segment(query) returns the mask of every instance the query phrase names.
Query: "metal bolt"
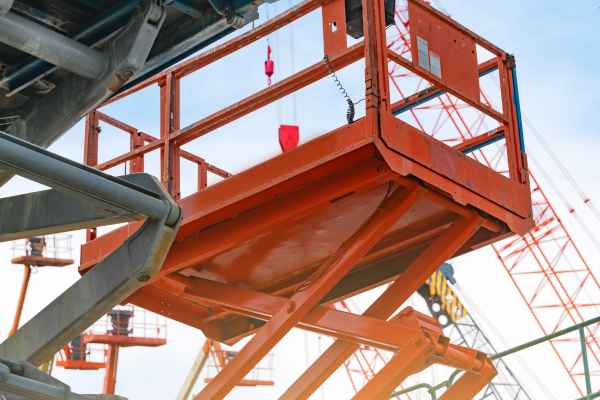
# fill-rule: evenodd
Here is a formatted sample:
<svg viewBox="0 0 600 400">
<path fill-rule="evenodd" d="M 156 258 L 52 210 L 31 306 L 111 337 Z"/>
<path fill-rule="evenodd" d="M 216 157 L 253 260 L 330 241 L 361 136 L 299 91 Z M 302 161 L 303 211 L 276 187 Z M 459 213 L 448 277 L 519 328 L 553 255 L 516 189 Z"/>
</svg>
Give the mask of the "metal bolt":
<svg viewBox="0 0 600 400">
<path fill-rule="evenodd" d="M 416 336 L 413 340 L 413 344 L 416 346 L 418 346 L 421 341 L 421 339 L 422 339 L 420 335 Z"/>
<path fill-rule="evenodd" d="M 289 301 L 286 306 L 286 312 L 288 313 L 292 313 L 295 309 L 295 302 L 293 301 Z"/>
<path fill-rule="evenodd" d="M 151 276 L 147 273 L 143 272 L 145 273 L 141 273 L 137 276 L 137 280 L 140 282 L 146 282 L 150 280 Z"/>
<path fill-rule="evenodd" d="M 255 329 L 255 325 L 254 324 L 250 324 L 248 329 L 251 331 Z"/>
</svg>

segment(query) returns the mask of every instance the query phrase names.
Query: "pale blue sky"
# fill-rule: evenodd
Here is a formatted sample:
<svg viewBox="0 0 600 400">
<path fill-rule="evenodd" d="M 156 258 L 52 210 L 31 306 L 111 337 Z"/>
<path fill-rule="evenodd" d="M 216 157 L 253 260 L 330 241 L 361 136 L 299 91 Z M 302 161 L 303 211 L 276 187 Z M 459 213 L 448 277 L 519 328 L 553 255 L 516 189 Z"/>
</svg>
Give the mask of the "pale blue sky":
<svg viewBox="0 0 600 400">
<path fill-rule="evenodd" d="M 596 176 L 600 138 L 597 118 L 600 101 L 599 55 L 600 43 L 600 1 L 567 2 L 443 0 L 443 6 L 454 19 L 516 57 L 522 109 L 593 201 L 600 203 L 600 191 Z M 121 354 L 117 391 L 131 399 L 174 398 L 203 340 L 201 333 L 177 323 L 169 323 L 169 345 L 156 349 L 125 349 Z M 266 40 L 262 40 L 182 80 L 182 127 L 207 116 L 265 87 L 264 62 L 266 58 Z M 483 249 L 455 261 L 456 276 L 461 286 L 495 324 L 513 346 L 542 334 L 491 249 Z M 281 122 L 275 103 L 187 145 L 185 149 L 230 172 L 237 173 L 260 161 L 280 153 L 277 135 L 278 123 L 293 124 L 292 98 L 281 101 Z M 297 93 L 297 122 L 300 126 L 301 143 L 344 124 L 346 105 L 331 78 L 327 77 Z M 236 388 L 230 399 L 261 397 L 274 400 L 305 367 L 304 333 L 294 332 L 275 349 L 276 386 L 272 388 Z M 107 107 L 102 111 L 154 136 L 158 136 L 158 90 L 155 86 Z M 78 278 L 75 266 L 60 270 L 45 270 L 34 276 L 24 314 L 25 321 Z M 294 23 L 295 71 L 318 62 L 323 56 L 320 10 Z M 546 346 L 531 350 L 522 356 L 559 399 L 578 397 L 550 348 Z M 21 269 L 9 266 L 10 244 L 1 244 L 0 299 L 1 303 L 0 340 L 4 339 L 10 327 L 22 275 Z M 600 227 L 535 139 L 524 129 L 527 151 L 533 153 L 592 229 Z M 553 191 L 539 180 L 594 271 L 600 276 L 599 255 Z M 103 372 L 57 371 L 57 377 L 64 379 L 78 392 L 97 392 L 101 391 Z M 289 27 L 270 37 L 279 78 L 291 75 Z M 105 125 L 100 138 L 100 161 L 106 161 L 128 150 L 128 137 Z M 79 124 L 51 147 L 53 151 L 78 161 L 83 159 L 83 122 Z M 360 62 L 339 72 L 338 76 L 354 102 L 363 97 L 364 65 Z M 352 390 L 341 370 L 325 387 L 325 398 L 350 398 Z M 196 167 L 188 162 L 182 162 L 182 193 L 185 197 L 196 190 Z M 17 178 L 0 190 L 2 197 L 35 190 L 38 186 Z M 529 376 L 523 374 L 523 379 L 539 400 L 545 397 Z M 146 162 L 148 172 L 158 174 L 158 157 L 150 154 Z M 282 0 L 268 8 L 270 17 L 288 7 L 287 0 Z M 316 357 L 318 338 L 309 334 L 311 361 Z M 74 242 L 77 246 L 83 242 L 82 233 L 75 233 Z M 261 22 L 266 19 L 265 6 L 260 6 Z M 322 339 L 322 350 L 332 342 L 328 339 Z M 362 104 L 357 109 L 357 117 L 364 115 Z M 110 172 L 122 175 L 122 165 Z M 432 376 L 425 374 L 421 380 L 431 382 Z M 490 80 L 482 85 L 494 88 Z M 211 175 L 209 183 L 219 180 Z M 438 380 L 446 378 L 440 371 Z M 361 304 L 369 304 L 364 297 Z"/>
</svg>

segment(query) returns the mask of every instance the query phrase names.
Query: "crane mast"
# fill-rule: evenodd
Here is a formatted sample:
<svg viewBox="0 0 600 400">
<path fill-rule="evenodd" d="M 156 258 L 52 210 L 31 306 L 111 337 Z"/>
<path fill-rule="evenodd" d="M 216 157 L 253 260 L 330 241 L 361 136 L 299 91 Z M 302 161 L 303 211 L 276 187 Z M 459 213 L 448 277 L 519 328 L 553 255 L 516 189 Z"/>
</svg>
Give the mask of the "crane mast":
<svg viewBox="0 0 600 400">
<path fill-rule="evenodd" d="M 515 285 L 543 333 L 547 335 L 571 325 L 580 323 L 597 315 L 600 304 L 600 286 L 589 265 L 540 185 L 530 167 L 528 171 L 536 227 L 522 237 L 518 236 L 492 245 L 496 255 Z M 475 113 L 471 106 L 444 92 L 436 92 L 431 84 L 402 69 L 396 64 L 389 62 L 390 86 L 404 99 L 391 105 L 392 110 L 399 118 L 416 123 L 422 131 L 451 145 L 464 142 L 490 130 L 488 124 L 491 120 L 483 114 Z M 551 345 L 580 395 L 585 395 L 586 385 L 584 378 L 583 358 L 580 346 L 570 346 L 569 342 L 580 341 L 578 334 L 567 339 L 551 340 Z M 396 25 L 388 30 L 388 47 L 400 54 L 410 58 L 411 49 L 407 3 L 403 1 L 396 6 Z M 507 174 L 506 144 L 500 143 L 471 151 L 470 156 L 500 173 Z M 600 372 L 600 347 L 597 326 L 588 326 L 585 331 L 585 338 L 592 377 Z M 403 91 L 412 93 L 415 85 L 422 90 L 424 102 L 417 102 L 404 96 Z M 493 107 L 491 96 L 480 89 L 483 102 Z M 414 106 L 406 107 L 407 103 Z"/>
</svg>

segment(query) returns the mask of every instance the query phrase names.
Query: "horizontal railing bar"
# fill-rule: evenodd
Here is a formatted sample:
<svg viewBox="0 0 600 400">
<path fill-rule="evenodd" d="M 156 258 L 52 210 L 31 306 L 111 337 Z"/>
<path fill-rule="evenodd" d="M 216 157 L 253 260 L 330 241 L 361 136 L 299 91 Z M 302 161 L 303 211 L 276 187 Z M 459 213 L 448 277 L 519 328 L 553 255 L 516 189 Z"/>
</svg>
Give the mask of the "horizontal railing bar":
<svg viewBox="0 0 600 400">
<path fill-rule="evenodd" d="M 591 319 L 554 333 L 534 340 L 488 357 L 492 361 L 493 361 L 515 353 L 528 348 L 566 334 L 576 331 L 593 324 L 600 323 L 600 317 Z M 426 388 L 428 392 L 432 395 L 432 399 L 436 399 L 435 391 L 445 387 L 449 388 L 453 384 L 455 379 L 459 373 L 464 372 L 463 370 L 457 369 L 450 375 L 449 379 L 435 386 L 425 383 L 421 383 L 399 391 L 394 392 L 389 396 L 392 398 L 402 395 L 420 388 Z M 579 398 L 575 400 L 586 400 L 600 397 L 600 392 L 596 392 Z"/>
<path fill-rule="evenodd" d="M 508 117 L 502 114 L 478 100 L 462 94 L 451 85 L 442 83 L 441 79 L 427 71 L 417 69 L 413 63 L 409 60 L 393 51 L 388 48 L 388 58 L 422 78 L 428 81 L 441 89 L 458 98 L 483 113 L 496 120 L 502 124 L 509 123 Z"/>
<path fill-rule="evenodd" d="M 594 393 L 590 393 L 592 394 L 582 397 L 581 397 L 575 400 L 585 400 L 592 399 L 600 397 L 600 392 L 596 392 Z"/>
<path fill-rule="evenodd" d="M 596 323 L 600 323 L 600 317 L 597 317 L 581 323 L 565 329 L 556 332 L 526 343 L 496 354 L 490 357 L 491 360 L 495 360 L 517 352 L 555 338 L 577 330 L 581 327 L 585 327 Z"/>
<path fill-rule="evenodd" d="M 98 111 L 96 111 L 96 115 L 98 116 L 99 120 L 103 121 L 114 127 L 129 133 L 133 133 L 137 132 L 137 129 L 126 124 L 116 119 Z"/>
<path fill-rule="evenodd" d="M 93 167 L 94 168 L 103 171 L 107 170 L 128 161 L 162 147 L 164 146 L 164 140 L 157 140 L 120 156 L 106 162 Z"/>
<path fill-rule="evenodd" d="M 279 82 L 208 117 L 175 132 L 169 136 L 169 141 L 176 141 L 181 145 L 200 137 L 243 116 L 259 109 L 279 99 L 329 75 L 329 72 L 324 61 L 321 61 Z M 363 58 L 364 53 L 362 41 L 330 58 L 330 64 L 336 71 Z"/>
<path fill-rule="evenodd" d="M 215 174 L 224 178 L 227 178 L 234 175 L 227 172 L 213 165 L 208 163 L 202 158 L 184 150 L 180 149 L 180 156 L 185 159 L 189 161 L 193 162 L 197 164 L 206 164 L 209 171 Z M 152 142 L 158 140 L 158 139 L 152 136 L 142 132 L 140 133 L 145 141 Z"/>
<path fill-rule="evenodd" d="M 98 165 L 92 168 L 102 171 L 112 168 L 164 146 L 164 140 L 156 138 L 141 131 L 140 134 L 145 141 L 150 143 L 140 147 L 106 162 Z M 205 163 L 209 171 L 221 177 L 226 178 L 233 176 L 233 174 L 227 172 L 211 164 L 205 162 L 203 158 L 197 156 L 184 150 L 180 150 L 180 156 L 183 158 L 196 164 Z M 102 114 L 103 117 L 109 118 L 116 123 L 121 123 L 120 121 Z M 135 131 L 137 131 L 134 127 L 129 127 Z"/>
<path fill-rule="evenodd" d="M 505 138 L 505 131 L 504 127 L 499 127 L 470 139 L 463 142 L 455 146 L 454 145 L 454 149 L 460 151 L 464 154 L 468 154 L 479 149 L 499 141 Z"/>
<path fill-rule="evenodd" d="M 258 40 L 283 27 L 309 13 L 321 6 L 324 0 L 306 0 L 255 28 L 221 45 L 217 46 L 168 69 L 106 101 L 101 107 L 137 92 L 147 87 L 164 80 L 166 76 L 172 74 L 177 78 L 182 78 Z"/>
<path fill-rule="evenodd" d="M 397 116 L 402 113 L 410 110 L 414 108 L 446 93 L 447 92 L 435 86 L 432 86 L 425 89 L 403 99 L 393 104 L 392 105 L 392 114 Z M 478 65 L 479 75 L 480 78 L 494 71 L 498 70 L 498 66 L 497 59 L 491 59 Z"/>
</svg>

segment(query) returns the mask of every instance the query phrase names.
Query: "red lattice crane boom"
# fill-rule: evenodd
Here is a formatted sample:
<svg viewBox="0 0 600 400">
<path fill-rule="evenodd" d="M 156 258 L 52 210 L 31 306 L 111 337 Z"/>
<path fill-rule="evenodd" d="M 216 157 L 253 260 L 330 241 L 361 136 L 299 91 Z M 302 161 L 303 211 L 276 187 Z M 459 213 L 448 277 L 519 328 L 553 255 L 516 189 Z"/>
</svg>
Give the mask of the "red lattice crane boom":
<svg viewBox="0 0 600 400">
<path fill-rule="evenodd" d="M 600 286 L 588 264 L 534 176 L 529 170 L 536 227 L 523 237 L 515 237 L 505 242 L 493 245 L 494 250 L 544 333 L 549 334 L 569 325 L 576 324 L 597 315 L 600 302 Z M 417 123 L 421 130 L 451 145 L 456 143 L 466 148 L 469 140 L 485 132 L 486 116 L 476 112 L 467 104 L 432 86 L 390 62 L 389 73 L 392 85 L 404 99 L 392 105 L 397 115 Z M 549 342 L 581 395 L 585 394 L 585 386 L 579 336 Z M 396 25 L 388 32 L 388 47 L 399 54 L 410 57 L 411 49 L 407 5 L 404 1 L 396 8 Z M 475 149 L 469 154 L 475 159 L 499 172 L 507 172 L 506 145 L 499 141 L 501 145 Z M 592 377 L 600 372 L 600 348 L 597 325 L 587 328 L 586 339 Z M 411 94 L 415 83 L 419 86 L 428 84 L 424 91 L 405 99 L 402 90 L 411 87 Z M 491 99 L 481 90 L 482 101 L 492 108 Z M 495 129 L 488 132 L 490 137 L 501 132 Z M 480 77 L 488 72 L 482 69 L 483 63 L 480 67 Z M 592 382 L 596 388 L 600 382 Z M 392 29 L 396 30 L 396 34 L 391 33 Z"/>
</svg>

